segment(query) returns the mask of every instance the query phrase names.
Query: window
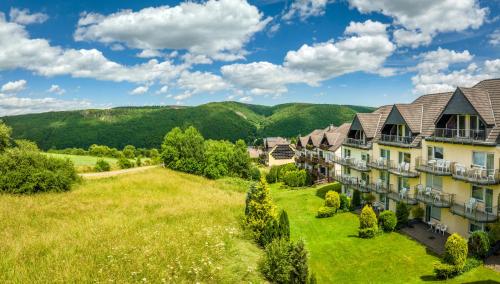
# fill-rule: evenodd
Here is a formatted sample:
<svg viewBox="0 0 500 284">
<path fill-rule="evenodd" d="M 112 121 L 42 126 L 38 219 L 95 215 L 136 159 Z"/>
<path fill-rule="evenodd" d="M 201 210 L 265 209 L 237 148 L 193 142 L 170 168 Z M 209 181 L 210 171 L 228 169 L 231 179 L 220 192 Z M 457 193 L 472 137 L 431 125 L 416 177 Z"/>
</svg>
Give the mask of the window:
<svg viewBox="0 0 500 284">
<path fill-rule="evenodd" d="M 369 184 L 369 175 L 367 173 L 363 172 L 361 174 L 361 179 L 367 183 L 365 184 Z"/>
<path fill-rule="evenodd" d="M 431 209 L 431 214 L 430 214 L 432 218 L 437 220 L 441 220 L 441 209 L 437 207 L 432 206 Z"/>
<path fill-rule="evenodd" d="M 351 169 L 349 167 L 343 166 L 344 172 L 346 175 L 351 175 Z"/>
<path fill-rule="evenodd" d="M 470 222 L 469 229 L 469 230 L 471 233 L 475 231 L 483 231 L 484 229 L 484 225 L 479 223 Z"/>
<path fill-rule="evenodd" d="M 380 170 L 379 175 L 380 180 L 381 180 L 385 183 L 387 183 L 389 180 L 389 173 L 386 171 L 381 171 Z"/>
<path fill-rule="evenodd" d="M 368 162 L 369 160 L 369 154 L 364 153 L 362 154 L 361 155 L 361 160 Z"/>
<path fill-rule="evenodd" d="M 386 149 L 381 149 L 380 152 L 380 157 L 385 159 L 386 160 L 390 160 L 390 150 Z"/>
<path fill-rule="evenodd" d="M 410 189 L 409 184 L 408 178 L 404 177 L 398 177 L 398 192 L 401 191 L 402 188 Z"/>
<path fill-rule="evenodd" d="M 442 190 L 442 177 L 440 176 L 430 174 L 426 174 L 426 186 L 428 186 L 434 189 Z"/>
<path fill-rule="evenodd" d="M 479 167 L 487 169 L 493 169 L 494 167 L 494 155 L 493 153 L 479 152 L 473 152 L 472 155 L 472 162 L 473 166 Z"/>
<path fill-rule="evenodd" d="M 350 157 L 351 155 L 351 150 L 349 149 L 344 149 L 344 157 Z"/>
<path fill-rule="evenodd" d="M 437 147 L 429 146 L 428 149 L 428 160 L 435 159 L 444 159 L 444 151 L 442 147 Z"/>
<path fill-rule="evenodd" d="M 480 202 L 484 202 L 485 211 L 491 213 L 493 208 L 492 209 L 493 203 L 493 191 L 492 189 L 484 188 L 477 186 L 472 186 L 472 189 L 471 196 L 476 199 Z"/>
<path fill-rule="evenodd" d="M 411 157 L 410 153 L 400 152 L 399 153 L 399 163 L 405 162 L 406 163 L 410 163 L 411 159 Z"/>
<path fill-rule="evenodd" d="M 484 199 L 484 192 L 483 188 L 476 186 L 473 185 L 472 188 L 472 192 L 471 196 L 479 201 L 483 201 Z"/>
</svg>

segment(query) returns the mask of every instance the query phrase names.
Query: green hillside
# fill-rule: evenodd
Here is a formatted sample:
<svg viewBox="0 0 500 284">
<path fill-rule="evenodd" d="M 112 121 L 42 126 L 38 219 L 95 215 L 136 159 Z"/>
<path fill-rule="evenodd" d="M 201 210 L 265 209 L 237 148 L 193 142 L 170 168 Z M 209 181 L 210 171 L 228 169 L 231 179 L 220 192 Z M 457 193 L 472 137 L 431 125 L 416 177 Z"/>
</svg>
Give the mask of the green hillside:
<svg viewBox="0 0 500 284">
<path fill-rule="evenodd" d="M 125 107 L 103 110 L 88 110 L 41 113 L 5 117 L 0 118 L 13 128 L 13 137 L 17 139 L 23 138 L 36 141 L 42 149 L 57 148 L 79 147 L 86 148 L 92 144 L 101 144 L 121 148 L 130 143 L 138 147 L 158 147 L 164 135 L 172 128 L 178 126 L 183 127 L 192 125 L 199 129 L 204 136 L 209 139 L 226 139 L 234 141 L 240 138 L 251 141 L 257 137 L 272 136 L 284 136 L 289 137 L 307 133 L 316 128 L 325 127 L 330 124 L 338 125 L 344 122 L 350 121 L 356 112 L 370 112 L 373 108 L 354 106 L 307 104 L 299 104 L 295 103 L 272 106 L 252 105 L 233 102 L 220 102 L 191 107 Z"/>
</svg>

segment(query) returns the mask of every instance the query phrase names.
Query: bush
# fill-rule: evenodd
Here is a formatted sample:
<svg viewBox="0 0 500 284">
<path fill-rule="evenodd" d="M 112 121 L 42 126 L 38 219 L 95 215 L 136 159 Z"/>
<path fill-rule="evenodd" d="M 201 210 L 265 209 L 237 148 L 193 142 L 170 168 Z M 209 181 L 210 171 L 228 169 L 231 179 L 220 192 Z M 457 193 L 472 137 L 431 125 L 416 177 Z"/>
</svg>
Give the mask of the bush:
<svg viewBox="0 0 500 284">
<path fill-rule="evenodd" d="M 278 182 L 278 175 L 279 167 L 277 166 L 272 166 L 266 176 L 266 181 L 269 183 L 273 183 Z"/>
<path fill-rule="evenodd" d="M 480 260 L 475 258 L 468 258 L 462 270 L 463 273 L 467 272 L 473 269 L 482 265 L 484 263 Z"/>
<path fill-rule="evenodd" d="M 291 270 L 290 277 L 291 283 L 307 283 L 308 277 L 308 253 L 305 247 L 303 240 L 300 240 L 296 243 L 291 245 L 290 258 L 292 268 Z"/>
<path fill-rule="evenodd" d="M 396 207 L 397 227 L 397 228 L 401 228 L 406 226 L 408 223 L 409 214 L 409 210 L 407 204 L 403 202 L 398 202 Z"/>
<path fill-rule="evenodd" d="M 335 182 L 318 188 L 316 191 L 316 196 L 317 196 L 324 199 L 326 195 L 326 193 L 330 191 L 334 191 L 340 194 L 341 192 L 341 184 L 337 182 Z"/>
<path fill-rule="evenodd" d="M 274 225 L 269 222 L 275 221 L 275 209 L 270 196 L 268 184 L 262 177 L 260 181 L 256 186 L 251 186 L 247 196 L 245 213 L 246 211 L 246 219 L 245 219 L 247 227 L 252 231 L 254 238 L 262 247 L 267 243 L 269 236 L 272 236 L 272 230 Z"/>
<path fill-rule="evenodd" d="M 462 269 L 465 263 L 467 256 L 468 252 L 467 241 L 456 233 L 449 236 L 446 242 L 445 247 L 444 261 L 449 264 L 457 266 Z"/>
<path fill-rule="evenodd" d="M 258 181 L 260 179 L 261 175 L 259 168 L 255 166 L 252 166 L 249 171 L 249 178 L 252 180 Z"/>
<path fill-rule="evenodd" d="M 74 167 L 71 161 L 46 156 L 38 152 L 28 151 L 23 151 L 15 148 L 6 150 L 0 157 L 0 192 L 22 194 L 26 194 L 42 192 L 61 192 L 70 190 L 71 186 L 77 179 L 77 175 Z"/>
<path fill-rule="evenodd" d="M 281 239 L 282 238 L 289 240 L 290 238 L 290 228 L 289 219 L 286 211 L 285 210 L 281 210 L 279 217 L 279 224 L 278 235 Z"/>
<path fill-rule="evenodd" d="M 376 234 L 378 230 L 377 219 L 377 218 L 373 210 L 370 205 L 365 205 L 361 212 L 360 217 L 359 237 L 364 238 L 373 238 Z"/>
<path fill-rule="evenodd" d="M 305 186 L 306 184 L 306 180 L 307 174 L 305 170 L 293 170 L 291 171 L 287 171 L 284 175 L 282 179 L 283 182 L 287 185 L 291 187 L 298 187 Z"/>
<path fill-rule="evenodd" d="M 379 216 L 379 221 L 383 230 L 386 232 L 393 232 L 397 224 L 397 219 L 395 213 L 389 210 L 385 210 L 387 211 L 383 211 Z"/>
<path fill-rule="evenodd" d="M 489 230 L 488 235 L 489 233 L 490 243 L 494 243 L 498 241 L 500 241 L 500 221 L 497 221 L 497 222 L 489 224 L 488 226 Z"/>
<path fill-rule="evenodd" d="M 102 159 L 99 159 L 96 163 L 94 169 L 97 172 L 101 172 L 110 171 L 111 167 L 109 163 Z"/>
<path fill-rule="evenodd" d="M 423 208 L 419 206 L 416 206 L 412 208 L 411 211 L 413 218 L 421 221 L 424 216 L 424 210 Z"/>
<path fill-rule="evenodd" d="M 434 268 L 434 273 L 436 274 L 436 278 L 443 280 L 446 279 L 452 278 L 460 274 L 461 273 L 461 269 L 459 269 L 459 267 L 447 263 L 443 263 L 439 262 L 440 263 L 435 263 Z"/>
<path fill-rule="evenodd" d="M 475 257 L 480 259 L 484 259 L 486 256 L 490 248 L 490 244 L 488 234 L 482 231 L 476 231 L 471 234 L 471 235 L 468 242 L 468 248 L 471 254 Z"/>
<path fill-rule="evenodd" d="M 344 194 L 340 194 L 340 210 L 344 211 L 348 211 L 350 208 L 350 199 Z"/>
<path fill-rule="evenodd" d="M 319 208 L 317 214 L 317 218 L 325 218 L 333 216 L 335 213 L 335 212 L 334 208 L 325 206 L 323 206 Z"/>
<path fill-rule="evenodd" d="M 368 204 L 372 204 L 376 199 L 375 195 L 371 193 L 367 193 L 363 198 L 364 201 Z"/>
<path fill-rule="evenodd" d="M 311 273 L 310 278 L 309 276 L 308 284 L 317 284 L 317 281 L 315 273 Z"/>
<path fill-rule="evenodd" d="M 118 166 L 122 169 L 126 169 L 131 168 L 134 166 L 132 162 L 128 159 L 124 157 L 120 157 L 117 162 Z"/>
<path fill-rule="evenodd" d="M 359 207 L 361 204 L 361 195 L 359 191 L 358 190 L 354 190 L 353 193 L 353 195 L 351 203 L 352 207 L 355 208 Z"/>
<path fill-rule="evenodd" d="M 262 260 L 259 264 L 259 267 L 264 276 L 270 281 L 274 283 L 290 283 L 290 279 L 292 267 L 290 256 L 290 245 L 288 241 L 280 238 L 274 240 L 266 246 L 264 258 Z"/>
<path fill-rule="evenodd" d="M 338 193 L 334 191 L 330 191 L 326 194 L 325 199 L 325 206 L 333 208 L 335 213 L 340 207 L 340 198 Z"/>
<path fill-rule="evenodd" d="M 279 224 L 277 220 L 273 218 L 273 219 L 268 220 L 268 221 L 265 225 L 262 232 L 260 234 L 259 239 L 257 239 L 258 243 L 263 247 L 270 243 L 275 239 L 279 238 L 279 233 L 280 235 L 279 228 Z"/>
</svg>

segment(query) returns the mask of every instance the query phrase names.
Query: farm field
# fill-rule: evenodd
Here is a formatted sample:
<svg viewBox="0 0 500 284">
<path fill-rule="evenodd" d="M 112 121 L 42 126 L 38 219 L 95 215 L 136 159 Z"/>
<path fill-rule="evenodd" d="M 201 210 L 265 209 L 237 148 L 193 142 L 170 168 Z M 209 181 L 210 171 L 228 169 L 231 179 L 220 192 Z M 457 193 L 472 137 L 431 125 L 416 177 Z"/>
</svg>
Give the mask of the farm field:
<svg viewBox="0 0 500 284">
<path fill-rule="evenodd" d="M 213 181 L 160 168 L 156 168 L 142 172 L 99 180 L 85 180 L 75 186 L 72 191 L 64 193 L 45 193 L 26 196 L 0 195 L 0 273 L 0 283 L 106 282 L 129 283 L 134 282 L 217 283 L 264 282 L 255 267 L 262 251 L 250 241 L 243 237 L 239 221 L 243 213 L 245 194 L 248 183 L 239 180 L 229 179 Z"/>
<path fill-rule="evenodd" d="M 115 170 L 119 169 L 116 158 L 90 156 L 78 155 L 61 154 L 55 153 L 43 153 L 49 156 L 64 159 L 68 159 L 72 161 L 75 167 L 78 172 L 92 172 L 95 165 L 98 160 L 104 160 L 108 162 L 111 166 L 111 170 Z M 129 161 L 135 161 L 133 158 Z M 147 159 L 143 159 L 144 162 Z"/>
<path fill-rule="evenodd" d="M 271 188 L 273 199 L 279 207 L 287 210 L 290 220 L 291 234 L 293 239 L 304 238 L 310 253 L 310 268 L 316 275 L 319 283 L 414 283 L 434 281 L 433 270 L 433 263 L 439 261 L 437 257 L 426 252 L 426 248 L 408 237 L 398 233 L 384 234 L 373 239 L 361 239 L 357 237 L 359 223 L 357 214 L 350 213 L 342 213 L 329 218 L 319 219 L 315 218 L 317 210 L 325 201 L 315 195 L 315 188 L 293 190 L 279 189 L 279 184 L 273 184 Z M 479 267 L 452 280 L 444 283 L 460 283 L 478 281 L 500 281 L 500 274 L 486 267 Z"/>
</svg>

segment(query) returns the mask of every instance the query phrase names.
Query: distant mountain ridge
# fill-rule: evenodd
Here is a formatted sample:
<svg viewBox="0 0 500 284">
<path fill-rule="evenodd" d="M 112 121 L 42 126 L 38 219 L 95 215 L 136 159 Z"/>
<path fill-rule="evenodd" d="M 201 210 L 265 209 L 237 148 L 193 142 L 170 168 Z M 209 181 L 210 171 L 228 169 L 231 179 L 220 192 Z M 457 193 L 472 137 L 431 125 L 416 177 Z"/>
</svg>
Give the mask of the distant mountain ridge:
<svg viewBox="0 0 500 284">
<path fill-rule="evenodd" d="M 351 121 L 356 112 L 371 112 L 374 108 L 358 106 L 327 104 L 290 103 L 271 106 L 257 105 L 234 102 L 215 102 L 191 107 L 160 107 L 156 106 L 146 107 L 119 107 L 111 109 L 99 110 L 93 109 L 72 111 L 52 112 L 11 116 L 1 118 L 5 123 L 13 128 L 13 137 L 17 139 L 29 139 L 35 141 L 43 149 L 77 147 L 87 148 L 90 144 L 101 144 L 119 148 L 129 144 L 139 147 L 159 147 L 164 136 L 169 130 L 176 126 L 185 127 L 192 125 L 199 129 L 206 139 L 225 139 L 233 141 L 241 138 L 249 142 L 259 137 L 274 136 L 291 137 L 308 133 L 314 129 L 325 127 L 331 124 L 336 125 Z"/>
</svg>

